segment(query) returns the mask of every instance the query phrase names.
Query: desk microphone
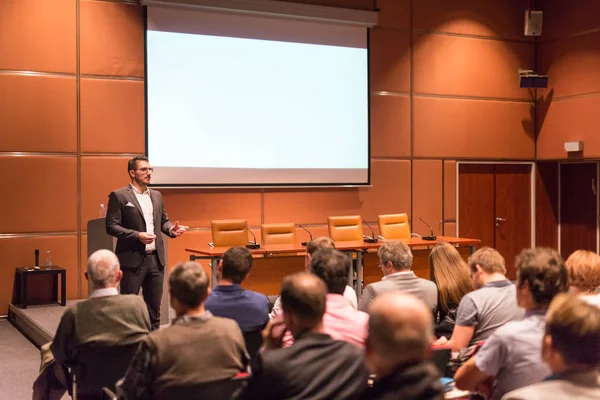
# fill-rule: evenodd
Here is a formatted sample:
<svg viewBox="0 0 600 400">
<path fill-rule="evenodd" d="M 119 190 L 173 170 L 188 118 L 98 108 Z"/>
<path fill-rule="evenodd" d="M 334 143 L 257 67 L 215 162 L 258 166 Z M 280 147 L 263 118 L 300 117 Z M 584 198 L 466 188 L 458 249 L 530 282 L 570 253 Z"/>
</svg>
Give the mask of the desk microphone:
<svg viewBox="0 0 600 400">
<path fill-rule="evenodd" d="M 311 232 L 301 224 L 297 224 L 298 226 L 308 233 L 310 238 L 309 241 L 312 241 L 313 239 Z M 308 242 L 302 242 L 301 245 L 303 246 L 307 246 Z"/>
<path fill-rule="evenodd" d="M 378 241 L 379 240 L 375 237 L 374 232 L 371 226 L 363 219 L 362 222 L 368 226 L 371 231 L 371 235 L 372 234 L 370 237 L 365 235 L 363 237 L 364 239 L 362 240 L 366 243 L 377 243 Z"/>
<path fill-rule="evenodd" d="M 425 240 L 432 241 L 437 239 L 430 225 L 426 222 L 420 217 L 419 216 L 419 220 L 421 220 L 430 230 L 430 236 L 422 236 L 422 239 Z"/>
<path fill-rule="evenodd" d="M 252 235 L 253 239 L 253 241 L 250 241 L 249 244 L 246 244 L 245 247 L 249 249 L 258 249 L 260 248 L 260 244 L 257 243 L 255 234 L 245 225 L 242 226 Z"/>
</svg>

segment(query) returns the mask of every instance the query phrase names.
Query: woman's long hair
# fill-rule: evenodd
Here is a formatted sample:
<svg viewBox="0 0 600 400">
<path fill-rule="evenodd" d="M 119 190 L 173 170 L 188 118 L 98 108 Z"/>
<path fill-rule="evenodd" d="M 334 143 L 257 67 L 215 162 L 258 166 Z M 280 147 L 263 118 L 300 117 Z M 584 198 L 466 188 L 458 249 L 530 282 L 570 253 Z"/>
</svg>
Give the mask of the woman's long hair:
<svg viewBox="0 0 600 400">
<path fill-rule="evenodd" d="M 474 286 L 470 276 L 469 268 L 460 255 L 456 247 L 448 243 L 443 242 L 434 246 L 429 256 L 429 265 L 433 275 L 432 277 L 438 288 L 439 298 L 439 303 L 438 307 L 445 312 L 448 312 L 451 304 L 458 305 L 464 295 L 474 290 Z"/>
</svg>

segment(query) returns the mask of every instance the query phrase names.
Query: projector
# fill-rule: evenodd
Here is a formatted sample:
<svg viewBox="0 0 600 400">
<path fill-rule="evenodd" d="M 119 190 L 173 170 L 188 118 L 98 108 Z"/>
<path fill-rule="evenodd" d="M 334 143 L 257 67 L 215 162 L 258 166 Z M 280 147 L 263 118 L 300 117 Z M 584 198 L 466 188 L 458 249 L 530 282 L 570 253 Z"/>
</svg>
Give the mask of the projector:
<svg viewBox="0 0 600 400">
<path fill-rule="evenodd" d="M 547 88 L 548 82 L 548 75 L 541 75 L 537 74 L 532 70 L 525 70 L 519 69 L 519 88 Z"/>
</svg>

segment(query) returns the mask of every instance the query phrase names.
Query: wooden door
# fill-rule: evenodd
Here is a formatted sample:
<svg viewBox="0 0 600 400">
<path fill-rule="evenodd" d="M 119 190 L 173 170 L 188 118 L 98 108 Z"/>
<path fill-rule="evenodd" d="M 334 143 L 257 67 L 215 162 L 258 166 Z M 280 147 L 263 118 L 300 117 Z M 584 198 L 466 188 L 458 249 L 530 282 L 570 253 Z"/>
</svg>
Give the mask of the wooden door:
<svg viewBox="0 0 600 400">
<path fill-rule="evenodd" d="M 578 249 L 597 251 L 597 191 L 598 181 L 596 163 L 578 163 L 574 164 L 562 164 L 560 178 L 560 222 L 561 254 L 565 259 L 574 251 Z"/>
<path fill-rule="evenodd" d="M 458 209 L 459 237 L 474 238 L 482 240 L 479 247 L 487 246 L 494 247 L 494 220 L 495 216 L 494 211 L 495 206 L 494 201 L 494 164 L 459 164 L 459 177 L 458 190 L 459 194 L 458 203 Z"/>
<path fill-rule="evenodd" d="M 496 164 L 495 169 L 495 247 L 505 258 L 507 270 L 507 276 L 511 279 L 516 279 L 515 264 L 516 257 L 522 249 L 531 247 L 531 166 L 524 164 Z"/>
</svg>

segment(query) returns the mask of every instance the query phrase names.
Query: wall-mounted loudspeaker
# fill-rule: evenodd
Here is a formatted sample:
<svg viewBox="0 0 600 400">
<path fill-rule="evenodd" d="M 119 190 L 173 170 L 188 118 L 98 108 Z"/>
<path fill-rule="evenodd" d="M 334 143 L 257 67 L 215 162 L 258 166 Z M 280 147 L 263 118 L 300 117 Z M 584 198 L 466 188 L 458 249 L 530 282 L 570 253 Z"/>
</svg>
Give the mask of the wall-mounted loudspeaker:
<svg viewBox="0 0 600 400">
<path fill-rule="evenodd" d="M 542 32 L 543 12 L 541 11 L 525 10 L 525 19 L 524 32 L 525 36 L 541 36 Z"/>
</svg>

